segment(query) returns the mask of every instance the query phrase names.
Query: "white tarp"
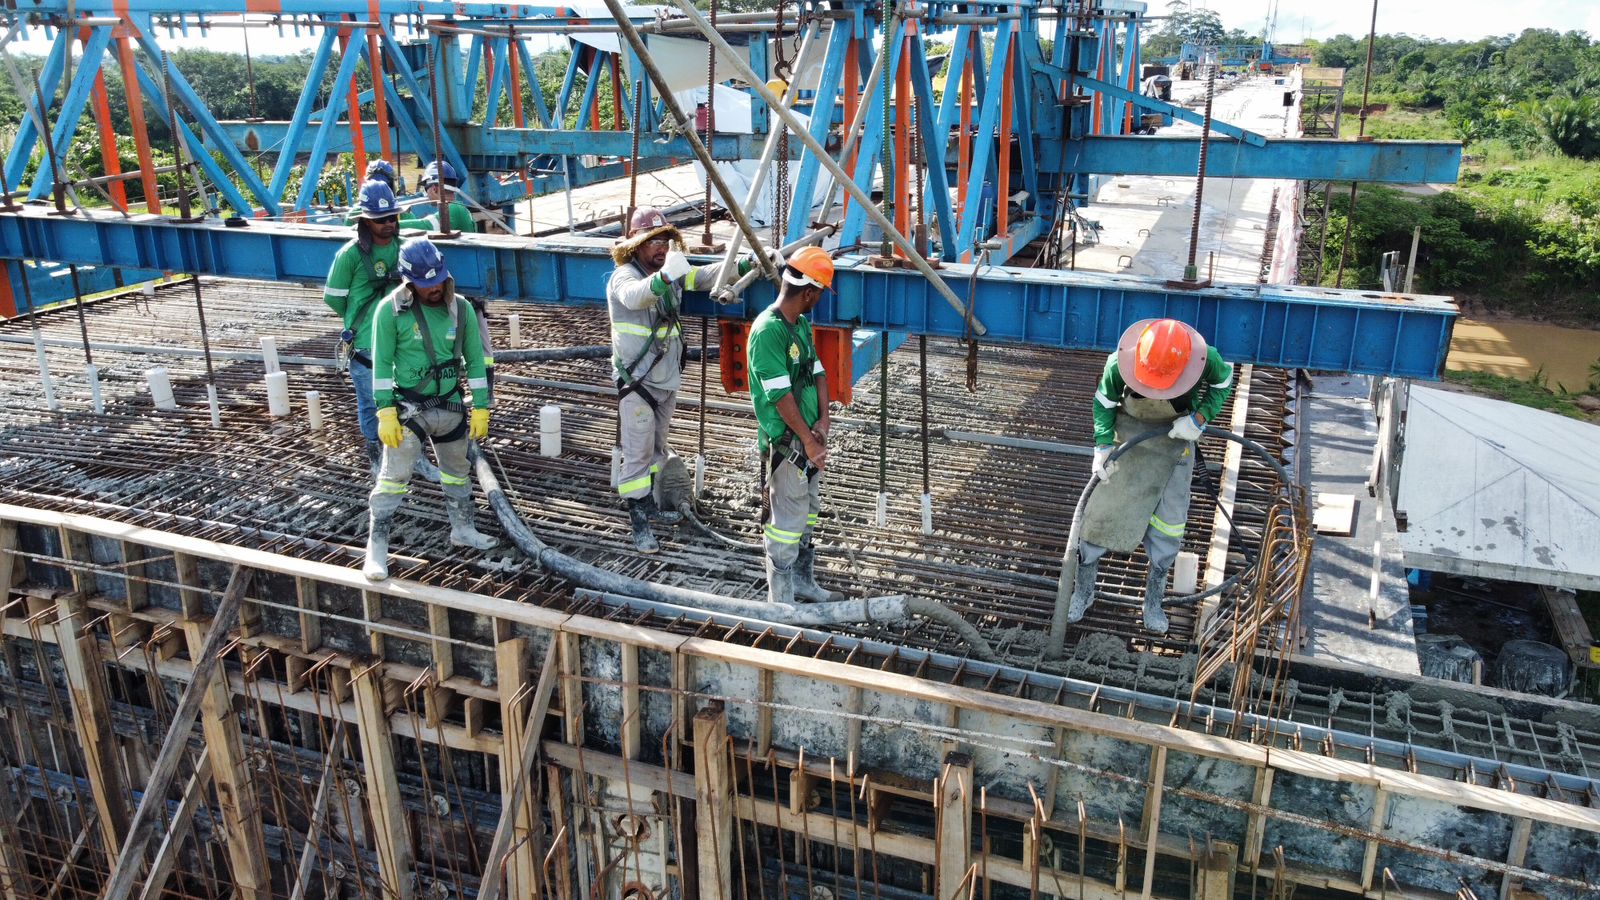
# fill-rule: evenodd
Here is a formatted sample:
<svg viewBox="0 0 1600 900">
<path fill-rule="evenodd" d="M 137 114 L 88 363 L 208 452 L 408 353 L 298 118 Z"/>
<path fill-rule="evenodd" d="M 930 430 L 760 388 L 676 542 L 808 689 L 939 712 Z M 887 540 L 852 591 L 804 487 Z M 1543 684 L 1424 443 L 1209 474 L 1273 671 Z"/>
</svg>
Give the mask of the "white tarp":
<svg viewBox="0 0 1600 900">
<path fill-rule="evenodd" d="M 1408 520 L 1400 539 L 1408 567 L 1587 591 L 1600 588 L 1600 427 L 1551 413 L 1465 394 L 1415 386 L 1411 387 L 1398 504 Z"/>
</svg>

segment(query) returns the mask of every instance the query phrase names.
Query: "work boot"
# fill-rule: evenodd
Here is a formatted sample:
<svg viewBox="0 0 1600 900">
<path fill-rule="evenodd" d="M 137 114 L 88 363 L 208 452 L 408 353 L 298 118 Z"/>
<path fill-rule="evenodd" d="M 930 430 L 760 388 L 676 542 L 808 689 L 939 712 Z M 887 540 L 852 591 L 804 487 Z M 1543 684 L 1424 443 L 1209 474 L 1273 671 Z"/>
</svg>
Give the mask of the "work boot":
<svg viewBox="0 0 1600 900">
<path fill-rule="evenodd" d="M 372 581 L 381 581 L 388 577 L 387 559 L 392 515 L 381 517 L 374 514 L 369 517 L 369 534 L 366 547 L 365 559 L 362 571 L 365 577 Z"/>
<path fill-rule="evenodd" d="M 1080 560 L 1076 567 L 1073 591 L 1067 617 L 1068 623 L 1075 623 L 1081 620 L 1094 600 L 1098 564 L 1098 560 L 1084 562 Z"/>
<path fill-rule="evenodd" d="M 794 569 L 787 567 L 778 567 L 769 555 L 765 561 L 768 584 L 768 601 L 773 604 L 793 606 L 795 598 L 795 586 Z"/>
<path fill-rule="evenodd" d="M 646 494 L 640 501 L 646 510 L 648 519 L 651 523 L 667 525 L 678 525 L 682 520 L 683 516 L 679 511 L 663 509 L 658 504 L 654 496 Z"/>
<path fill-rule="evenodd" d="M 650 526 L 648 509 L 642 499 L 633 498 L 626 501 L 630 519 L 634 544 L 637 551 L 644 554 L 655 554 L 659 552 L 660 546 Z"/>
<path fill-rule="evenodd" d="M 376 481 L 381 469 L 382 455 L 383 445 L 377 441 L 366 441 L 366 452 L 373 480 Z"/>
<path fill-rule="evenodd" d="M 1159 567 L 1152 565 L 1148 575 L 1143 610 L 1144 629 L 1156 634 L 1166 634 L 1169 626 L 1168 618 L 1161 607 L 1165 593 L 1170 565 Z"/>
<path fill-rule="evenodd" d="M 816 580 L 814 571 L 816 554 L 815 546 L 809 541 L 801 545 L 793 574 L 793 592 L 797 599 L 809 602 L 837 602 L 845 599 L 842 593 L 828 590 L 820 586 Z"/>
<path fill-rule="evenodd" d="M 441 484 L 440 470 L 420 454 L 416 457 L 412 472 L 433 484 Z"/>
<path fill-rule="evenodd" d="M 491 549 L 497 545 L 497 540 L 480 532 L 475 528 L 473 501 L 469 495 L 462 497 L 446 497 L 446 506 L 451 526 L 449 539 L 451 544 L 479 550 Z"/>
</svg>

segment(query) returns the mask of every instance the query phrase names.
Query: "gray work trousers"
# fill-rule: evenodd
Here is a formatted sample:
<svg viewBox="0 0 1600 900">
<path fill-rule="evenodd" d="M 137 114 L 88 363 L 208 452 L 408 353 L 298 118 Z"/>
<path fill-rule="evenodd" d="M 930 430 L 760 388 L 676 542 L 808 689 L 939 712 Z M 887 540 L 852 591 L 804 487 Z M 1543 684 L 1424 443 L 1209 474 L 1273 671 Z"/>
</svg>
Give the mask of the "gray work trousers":
<svg viewBox="0 0 1600 900">
<path fill-rule="evenodd" d="M 795 464 L 785 459 L 773 467 L 767 486 L 770 515 L 764 530 L 764 544 L 768 556 L 776 567 L 787 570 L 793 566 L 802 546 L 810 545 L 820 511 L 820 471 L 807 478 Z"/>
<path fill-rule="evenodd" d="M 1179 461 L 1175 463 L 1144 533 L 1143 545 L 1152 568 L 1166 569 L 1170 567 L 1181 548 L 1190 500 L 1190 491 L 1195 455 L 1192 449 Z M 1107 548 L 1082 539 L 1079 544 L 1079 560 L 1082 565 L 1096 562 L 1107 552 Z M 1114 471 L 1111 481 L 1117 477 Z"/>
<path fill-rule="evenodd" d="M 669 432 L 678 397 L 676 391 L 666 392 L 645 388 L 658 403 L 654 409 L 637 391 L 628 393 L 619 403 L 622 461 L 618 477 L 617 492 L 624 499 L 642 498 L 651 492 L 654 478 L 670 453 Z"/>
<path fill-rule="evenodd" d="M 400 447 L 384 447 L 379 477 L 369 497 L 369 506 L 372 513 L 379 518 L 391 516 L 404 500 L 417 458 L 423 451 L 422 442 L 411 427 L 403 427 Z M 467 453 L 468 439 L 464 429 L 460 438 L 449 442 L 432 441 L 439 470 L 441 489 L 448 498 L 470 498 L 471 490 Z M 421 411 L 415 419 L 430 436 L 447 435 L 458 427 L 466 413 L 437 409 Z"/>
</svg>

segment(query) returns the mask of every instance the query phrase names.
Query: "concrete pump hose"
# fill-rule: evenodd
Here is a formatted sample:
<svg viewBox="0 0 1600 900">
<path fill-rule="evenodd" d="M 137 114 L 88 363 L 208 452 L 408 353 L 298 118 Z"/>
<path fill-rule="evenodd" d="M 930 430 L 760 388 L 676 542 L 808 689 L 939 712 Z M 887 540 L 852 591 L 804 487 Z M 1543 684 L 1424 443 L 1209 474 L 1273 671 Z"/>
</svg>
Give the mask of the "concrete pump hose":
<svg viewBox="0 0 1600 900">
<path fill-rule="evenodd" d="M 1043 657 L 1048 660 L 1059 659 L 1063 653 L 1072 585 L 1068 579 L 1075 574 L 1076 559 L 1080 538 L 1080 523 L 1089 498 L 1102 479 L 1093 473 L 1076 503 L 1063 559 L 1063 571 L 1059 583 L 1049 639 Z M 1208 424 L 1203 429 L 1204 434 L 1234 442 L 1253 452 L 1273 468 L 1281 484 L 1286 487 L 1293 483 L 1287 469 L 1265 448 L 1258 443 L 1243 436 Z M 1162 605 L 1187 605 L 1226 590 L 1240 579 L 1242 572 L 1206 590 L 1185 596 L 1166 599 Z M 1114 463 L 1133 447 L 1147 440 L 1168 434 L 1169 428 L 1160 427 L 1136 435 L 1115 448 L 1107 459 Z"/>
<path fill-rule="evenodd" d="M 952 628 L 967 642 L 978 659 L 995 661 L 992 647 L 971 625 L 955 613 L 931 599 L 898 595 L 811 604 L 777 604 L 724 597 L 716 594 L 650 582 L 615 573 L 572 558 L 542 542 L 518 516 L 484 455 L 472 444 L 471 451 L 476 476 L 506 534 L 520 550 L 548 570 L 577 585 L 602 593 L 793 625 L 834 626 L 865 622 L 886 623 L 891 622 L 910 623 L 916 615 Z"/>
</svg>

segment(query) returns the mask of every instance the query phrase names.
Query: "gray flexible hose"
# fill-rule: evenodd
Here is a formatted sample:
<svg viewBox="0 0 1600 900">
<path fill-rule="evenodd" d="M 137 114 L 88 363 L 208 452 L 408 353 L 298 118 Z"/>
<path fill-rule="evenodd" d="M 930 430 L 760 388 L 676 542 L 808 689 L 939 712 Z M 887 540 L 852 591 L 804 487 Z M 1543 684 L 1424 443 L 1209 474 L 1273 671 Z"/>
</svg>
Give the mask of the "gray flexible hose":
<svg viewBox="0 0 1600 900">
<path fill-rule="evenodd" d="M 508 537 L 524 553 L 546 569 L 575 584 L 603 593 L 795 625 L 834 626 L 865 622 L 884 623 L 909 623 L 916 615 L 952 629 L 971 647 L 974 656 L 985 661 L 998 661 L 991 646 L 973 626 L 956 613 L 931 599 L 898 595 L 809 604 L 778 604 L 729 598 L 715 594 L 645 581 L 615 573 L 567 556 L 541 541 L 516 513 L 486 458 L 473 443 L 470 450 L 478 480 Z"/>
</svg>

